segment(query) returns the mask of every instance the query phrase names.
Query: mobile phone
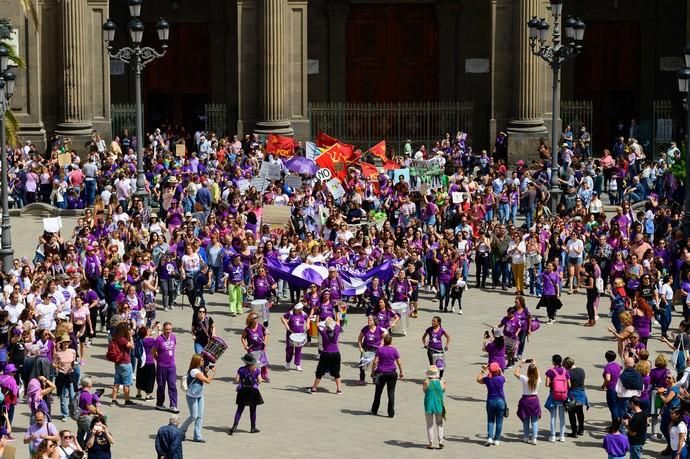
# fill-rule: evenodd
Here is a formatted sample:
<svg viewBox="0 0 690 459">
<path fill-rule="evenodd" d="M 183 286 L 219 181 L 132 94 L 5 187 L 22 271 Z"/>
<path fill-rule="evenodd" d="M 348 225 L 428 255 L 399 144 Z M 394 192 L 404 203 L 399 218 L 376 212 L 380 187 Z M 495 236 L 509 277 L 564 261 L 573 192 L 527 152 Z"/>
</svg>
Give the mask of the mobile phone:
<svg viewBox="0 0 690 459">
<path fill-rule="evenodd" d="M 532 359 L 526 359 L 525 362 L 526 363 L 530 364 L 534 362 L 534 360 Z"/>
<path fill-rule="evenodd" d="M 95 394 L 96 394 L 100 397 L 98 398 L 102 397 L 105 391 L 105 389 L 101 388 L 95 390 Z"/>
</svg>

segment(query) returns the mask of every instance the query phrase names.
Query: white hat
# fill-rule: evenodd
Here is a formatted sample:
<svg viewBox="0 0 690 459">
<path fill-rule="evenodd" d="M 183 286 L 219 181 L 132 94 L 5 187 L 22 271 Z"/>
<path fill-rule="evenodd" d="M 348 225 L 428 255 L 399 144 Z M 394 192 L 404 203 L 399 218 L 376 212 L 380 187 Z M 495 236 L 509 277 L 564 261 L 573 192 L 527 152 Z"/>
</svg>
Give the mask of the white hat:
<svg viewBox="0 0 690 459">
<path fill-rule="evenodd" d="M 299 310 L 303 309 L 304 305 L 300 302 L 299 302 L 294 305 L 293 309 L 298 310 Z"/>
</svg>

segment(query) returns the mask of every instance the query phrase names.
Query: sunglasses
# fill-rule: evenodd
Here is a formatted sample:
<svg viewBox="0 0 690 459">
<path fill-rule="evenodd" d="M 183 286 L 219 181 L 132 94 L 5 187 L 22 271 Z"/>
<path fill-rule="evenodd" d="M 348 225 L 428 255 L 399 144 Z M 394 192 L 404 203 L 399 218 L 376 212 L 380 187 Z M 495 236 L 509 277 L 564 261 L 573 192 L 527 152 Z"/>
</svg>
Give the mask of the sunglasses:
<svg viewBox="0 0 690 459">
<path fill-rule="evenodd" d="M 71 435 L 70 435 L 66 435 L 62 437 L 65 439 L 71 439 L 75 437 Z"/>
</svg>

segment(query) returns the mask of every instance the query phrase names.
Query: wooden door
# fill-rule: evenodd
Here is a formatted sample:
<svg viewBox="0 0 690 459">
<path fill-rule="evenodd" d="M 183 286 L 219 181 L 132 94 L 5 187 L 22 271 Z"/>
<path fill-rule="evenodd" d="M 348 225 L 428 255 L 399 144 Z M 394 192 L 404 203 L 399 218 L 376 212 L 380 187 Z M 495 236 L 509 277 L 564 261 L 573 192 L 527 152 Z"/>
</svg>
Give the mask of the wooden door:
<svg viewBox="0 0 690 459">
<path fill-rule="evenodd" d="M 611 148 L 615 134 L 615 127 L 619 119 L 626 123 L 632 118 L 639 119 L 640 53 L 639 23 L 633 22 L 596 22 L 587 24 L 582 54 L 568 65 L 575 65 L 574 80 L 574 94 L 576 99 L 593 100 L 593 126 L 590 127 L 595 151 L 605 148 Z"/>
<path fill-rule="evenodd" d="M 351 4 L 347 27 L 347 50 L 346 54 L 347 70 L 347 100 L 351 102 L 406 102 L 435 101 L 438 97 L 438 69 L 439 63 L 437 22 L 434 4 L 377 5 L 367 4 Z"/>
</svg>

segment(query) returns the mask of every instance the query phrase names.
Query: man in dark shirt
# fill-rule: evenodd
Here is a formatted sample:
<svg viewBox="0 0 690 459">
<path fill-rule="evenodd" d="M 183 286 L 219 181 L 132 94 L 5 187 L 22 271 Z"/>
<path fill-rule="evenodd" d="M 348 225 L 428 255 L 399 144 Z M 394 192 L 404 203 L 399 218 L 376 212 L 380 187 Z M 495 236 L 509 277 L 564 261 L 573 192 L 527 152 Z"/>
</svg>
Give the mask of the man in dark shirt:
<svg viewBox="0 0 690 459">
<path fill-rule="evenodd" d="M 629 444 L 630 442 L 630 459 L 642 459 L 642 449 L 646 440 L 647 432 L 647 414 L 641 409 L 639 397 L 630 397 L 629 406 L 632 411 L 631 416 L 625 415 L 623 422 L 627 425 Z"/>
<path fill-rule="evenodd" d="M 155 447 L 158 459 L 183 459 L 182 443 L 183 439 L 183 433 L 179 426 L 179 415 L 172 415 L 169 420 L 169 424 L 159 428 L 155 441 Z"/>
</svg>

